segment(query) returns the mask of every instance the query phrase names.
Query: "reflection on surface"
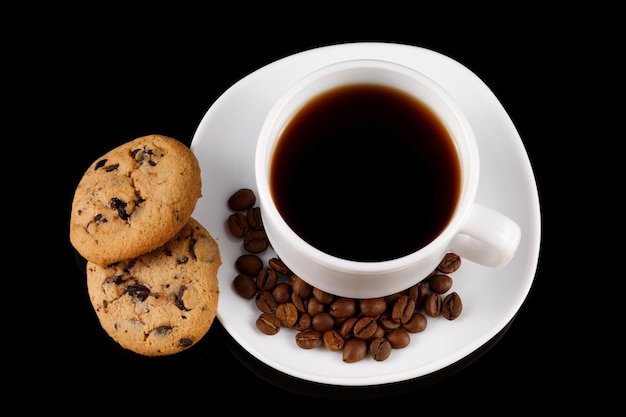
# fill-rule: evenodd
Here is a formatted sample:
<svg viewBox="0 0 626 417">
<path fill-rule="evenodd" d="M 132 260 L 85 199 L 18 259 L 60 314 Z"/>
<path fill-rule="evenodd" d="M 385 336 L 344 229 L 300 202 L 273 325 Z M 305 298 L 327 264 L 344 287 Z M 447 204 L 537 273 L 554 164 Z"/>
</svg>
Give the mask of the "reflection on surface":
<svg viewBox="0 0 626 417">
<path fill-rule="evenodd" d="M 352 400 L 382 398 L 401 394 L 425 388 L 449 378 L 470 365 L 486 353 L 501 339 L 512 324 L 513 319 L 495 336 L 485 344 L 461 360 L 445 368 L 425 376 L 401 382 L 372 386 L 336 386 L 307 381 L 285 374 L 270 367 L 254 357 L 246 351 L 222 328 L 221 324 L 217 323 L 223 331 L 222 338 L 228 348 L 232 353 L 244 366 L 261 379 L 284 390 L 299 395 L 323 399 L 338 400 Z"/>
</svg>

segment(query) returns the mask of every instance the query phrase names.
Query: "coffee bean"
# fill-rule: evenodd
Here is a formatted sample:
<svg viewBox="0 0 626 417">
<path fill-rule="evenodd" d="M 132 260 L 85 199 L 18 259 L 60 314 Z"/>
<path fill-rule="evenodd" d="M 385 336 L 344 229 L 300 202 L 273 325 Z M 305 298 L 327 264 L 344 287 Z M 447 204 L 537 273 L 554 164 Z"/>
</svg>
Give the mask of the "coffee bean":
<svg viewBox="0 0 626 417">
<path fill-rule="evenodd" d="M 332 329 L 324 332 L 323 335 L 323 343 L 326 348 L 332 351 L 339 351 L 343 349 L 345 343 L 345 339 L 342 336 L 337 330 Z"/>
<path fill-rule="evenodd" d="M 329 304 L 333 302 L 335 297 L 331 294 L 321 290 L 319 288 L 313 287 L 312 291 L 313 295 L 320 303 L 325 304 Z"/>
<path fill-rule="evenodd" d="M 439 294 L 443 294 L 447 292 L 451 288 L 453 283 L 452 278 L 447 275 L 443 274 L 439 274 L 431 277 L 428 281 L 428 286 L 431 291 Z"/>
<path fill-rule="evenodd" d="M 415 300 L 415 309 L 422 309 L 424 305 L 426 299 L 429 293 L 429 290 L 426 284 L 421 282 L 410 288 L 409 296 Z"/>
<path fill-rule="evenodd" d="M 230 215 L 227 220 L 228 227 L 231 234 L 235 237 L 241 238 L 247 235 L 249 230 L 249 226 L 246 217 L 241 213 L 237 212 Z"/>
<path fill-rule="evenodd" d="M 332 315 L 326 312 L 323 312 L 312 316 L 311 323 L 313 329 L 320 332 L 324 332 L 333 328 L 335 324 L 335 321 Z"/>
<path fill-rule="evenodd" d="M 397 299 L 393 306 L 392 311 L 392 320 L 401 324 L 405 323 L 412 317 L 415 307 L 415 301 L 411 298 L 408 295 L 404 294 Z"/>
<path fill-rule="evenodd" d="M 370 339 L 376 339 L 374 338 L 384 337 L 387 331 L 382 327 L 378 325 L 376 326 L 376 330 L 373 335 Z"/>
<path fill-rule="evenodd" d="M 349 317 L 355 314 L 356 310 L 356 303 L 355 299 L 342 297 L 342 298 L 337 299 L 331 303 L 329 312 L 332 316 L 338 318 L 344 318 Z"/>
<path fill-rule="evenodd" d="M 274 258 L 269 259 L 268 263 L 270 267 L 276 271 L 279 274 L 285 275 L 290 274 L 290 271 L 288 267 L 278 258 L 274 257 Z"/>
<path fill-rule="evenodd" d="M 261 269 L 257 275 L 256 281 L 257 287 L 261 290 L 267 290 L 272 291 L 278 282 L 277 272 L 268 267 L 266 267 Z"/>
<path fill-rule="evenodd" d="M 246 274 L 238 274 L 233 281 L 233 286 L 236 293 L 240 296 L 247 299 L 252 299 L 256 295 L 257 291 L 257 287 L 255 282 L 253 278 Z"/>
<path fill-rule="evenodd" d="M 393 348 L 398 349 L 403 348 L 409 345 L 410 341 L 410 335 L 405 329 L 401 328 L 396 329 L 392 330 L 385 335 L 385 337 L 390 343 Z"/>
<path fill-rule="evenodd" d="M 296 330 L 303 331 L 307 330 L 311 328 L 311 320 L 312 322 L 311 316 L 307 313 L 301 313 L 295 326 L 294 327 Z"/>
<path fill-rule="evenodd" d="M 353 337 L 353 331 L 355 323 L 360 319 L 357 317 L 350 317 L 343 321 L 343 322 L 340 327 L 340 334 L 345 338 Z"/>
<path fill-rule="evenodd" d="M 274 314 L 278 305 L 270 291 L 265 290 L 257 293 L 255 300 L 257 306 L 262 312 Z"/>
<path fill-rule="evenodd" d="M 247 209 L 246 216 L 247 222 L 250 228 L 254 230 L 264 230 L 264 226 L 262 221 L 260 209 L 259 207 L 252 207 Z"/>
<path fill-rule="evenodd" d="M 449 320 L 457 319 L 463 309 L 460 296 L 455 292 L 441 297 L 452 288 L 452 278 L 448 275 L 460 268 L 461 260 L 454 252 L 447 254 L 435 270 L 420 282 L 405 290 L 383 297 L 368 299 L 354 299 L 336 296 L 312 286 L 290 271 L 289 267 L 277 257 L 269 259 L 266 267 L 258 254 L 270 246 L 262 224 L 260 208 L 254 206 L 256 198 L 250 189 L 239 189 L 229 200 L 229 207 L 237 212 L 228 217 L 228 226 L 233 236 L 241 237 L 246 254 L 240 256 L 235 263 L 238 274 L 233 281 L 233 288 L 237 294 L 246 299 L 254 298 L 257 307 L 261 312 L 255 324 L 262 333 L 269 335 L 277 334 L 282 327 L 297 329 L 296 344 L 301 348 L 312 349 L 323 344 L 330 351 L 342 351 L 342 360 L 347 363 L 360 361 L 369 353 L 376 362 L 386 360 L 394 349 L 404 348 L 410 344 L 410 333 L 422 333 L 429 323 L 426 316 L 435 317 L 442 315 Z M 246 211 L 245 215 L 239 211 Z"/>
<path fill-rule="evenodd" d="M 235 266 L 238 271 L 244 274 L 252 276 L 256 276 L 263 267 L 263 260 L 259 256 L 251 254 L 241 254 L 235 262 Z"/>
<path fill-rule="evenodd" d="M 275 314 L 279 321 L 282 327 L 289 328 L 293 327 L 296 325 L 298 318 L 298 311 L 293 303 L 282 303 L 277 306 Z"/>
<path fill-rule="evenodd" d="M 285 303 L 291 300 L 291 287 L 287 283 L 281 282 L 276 284 L 276 285 L 272 290 L 272 294 L 274 298 L 277 303 Z"/>
<path fill-rule="evenodd" d="M 257 318 L 256 323 L 256 327 L 263 333 L 267 335 L 274 335 L 278 333 L 280 329 L 280 323 L 278 319 L 272 314 L 268 313 L 261 313 L 259 317 Z"/>
<path fill-rule="evenodd" d="M 441 309 L 442 300 L 440 295 L 436 293 L 430 293 L 427 297 L 425 301 L 424 308 L 425 313 L 431 317 L 436 317 L 440 315 Z"/>
<path fill-rule="evenodd" d="M 300 348 L 307 349 L 312 349 L 321 346 L 323 342 L 321 333 L 316 331 L 302 331 L 297 333 L 295 337 L 296 343 Z"/>
<path fill-rule="evenodd" d="M 386 296 L 384 297 L 388 305 L 393 305 L 398 298 L 404 294 L 404 291 L 400 291 Z"/>
<path fill-rule="evenodd" d="M 304 281 L 299 276 L 295 275 L 291 275 L 290 280 L 292 286 L 292 290 L 294 294 L 298 295 L 300 297 L 307 298 L 311 296 L 312 292 L 312 286 Z"/>
<path fill-rule="evenodd" d="M 380 298 L 363 299 L 359 301 L 359 308 L 361 312 L 364 316 L 378 316 L 384 313 L 387 308 L 387 303 L 384 297 L 378 297 Z"/>
<path fill-rule="evenodd" d="M 308 311 L 308 298 L 304 298 L 299 296 L 295 293 L 293 291 L 293 287 L 292 289 L 291 300 L 298 310 L 303 313 Z"/>
<path fill-rule="evenodd" d="M 393 319 L 391 314 L 393 313 L 390 311 L 386 311 L 385 313 L 381 315 L 378 319 L 378 324 L 382 327 L 387 330 L 392 330 L 397 328 L 401 326 L 400 322 Z"/>
<path fill-rule="evenodd" d="M 241 211 L 246 210 L 251 207 L 256 203 L 256 197 L 254 193 L 251 189 L 246 188 L 242 188 L 233 193 L 229 198 L 227 202 L 229 208 L 234 211 Z"/>
<path fill-rule="evenodd" d="M 446 296 L 442 302 L 441 313 L 445 318 L 449 320 L 453 320 L 457 318 L 461 314 L 462 310 L 462 301 L 460 297 L 456 292 L 452 292 Z"/>
<path fill-rule="evenodd" d="M 354 325 L 353 332 L 355 336 L 360 339 L 364 339 L 366 340 L 372 338 L 376 331 L 377 327 L 376 320 L 372 317 L 367 316 L 359 319 Z"/>
<path fill-rule="evenodd" d="M 405 323 L 401 326 L 406 330 L 411 333 L 417 333 L 421 332 L 425 330 L 427 326 L 427 318 L 423 314 L 419 312 L 415 312 L 411 318 Z"/>
<path fill-rule="evenodd" d="M 392 349 L 391 343 L 387 339 L 383 337 L 379 337 L 372 340 L 369 345 L 370 353 L 375 361 L 381 361 L 386 360 L 390 356 Z"/>
<path fill-rule="evenodd" d="M 438 271 L 447 274 L 452 273 L 456 271 L 460 268 L 461 264 L 461 258 L 457 254 L 453 253 L 447 253 L 442 260 L 437 268 Z"/>
<path fill-rule="evenodd" d="M 335 325 L 336 328 L 340 328 L 343 324 L 345 321 L 349 319 L 349 317 L 343 318 L 334 317 L 334 321 Z"/>
<path fill-rule="evenodd" d="M 352 363 L 357 362 L 361 360 L 366 357 L 368 348 L 368 344 L 365 340 L 356 338 L 346 340 L 342 353 L 342 358 L 343 362 L 348 363 Z"/>
<path fill-rule="evenodd" d="M 312 316 L 314 316 L 325 311 L 326 307 L 326 305 L 321 303 L 316 297 L 311 297 L 308 299 L 307 308 L 307 312 Z"/>
<path fill-rule="evenodd" d="M 254 254 L 264 252 L 269 246 L 269 241 L 267 237 L 263 231 L 253 231 L 244 237 L 244 248 L 249 252 Z"/>
</svg>

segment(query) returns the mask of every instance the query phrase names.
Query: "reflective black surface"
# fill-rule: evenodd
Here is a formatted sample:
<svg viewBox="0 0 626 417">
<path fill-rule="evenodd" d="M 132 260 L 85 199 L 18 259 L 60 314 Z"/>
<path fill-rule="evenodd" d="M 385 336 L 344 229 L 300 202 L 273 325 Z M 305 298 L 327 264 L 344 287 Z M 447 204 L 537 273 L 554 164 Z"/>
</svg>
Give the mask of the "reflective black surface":
<svg viewBox="0 0 626 417">
<path fill-rule="evenodd" d="M 264 381 L 288 392 L 317 399 L 344 400 L 366 400 L 392 398 L 417 392 L 425 388 L 430 387 L 453 376 L 473 363 L 490 350 L 504 335 L 510 326 L 510 322 L 506 327 L 487 343 L 463 359 L 443 369 L 425 376 L 400 382 L 369 386 L 337 386 L 311 382 L 296 378 L 278 371 L 263 363 L 248 353 L 229 335 L 223 339 L 234 356 L 239 360 L 253 373 Z"/>
</svg>

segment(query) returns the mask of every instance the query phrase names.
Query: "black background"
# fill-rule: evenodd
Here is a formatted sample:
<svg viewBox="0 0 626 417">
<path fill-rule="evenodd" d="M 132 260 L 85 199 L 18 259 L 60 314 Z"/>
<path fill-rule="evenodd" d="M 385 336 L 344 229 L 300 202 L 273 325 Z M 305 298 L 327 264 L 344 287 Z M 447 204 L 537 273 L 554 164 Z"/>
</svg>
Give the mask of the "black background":
<svg viewBox="0 0 626 417">
<path fill-rule="evenodd" d="M 563 288 L 564 273 L 555 254 L 561 250 L 557 236 L 557 181 L 549 180 L 563 148 L 555 147 L 557 110 L 570 83 L 563 76 L 573 57 L 571 51 L 578 32 L 570 29 L 553 30 L 554 16 L 537 16 L 512 23 L 510 11 L 477 22 L 461 14 L 462 26 L 445 18 L 430 19 L 402 9 L 388 16 L 372 11 L 363 15 L 350 14 L 332 19 L 326 12 L 304 24 L 301 13 L 270 22 L 248 10 L 247 22 L 236 12 L 189 10 L 184 16 L 163 14 L 156 20 L 139 13 L 128 17 L 124 11 L 100 20 L 90 13 L 38 29 L 25 48 L 10 47 L 17 52 L 8 67 L 15 72 L 7 81 L 18 92 L 8 113 L 17 125 L 16 155 L 27 156 L 40 174 L 37 178 L 21 176 L 14 186 L 27 192 L 39 205 L 28 204 L 34 216 L 31 221 L 37 241 L 35 259 L 30 250 L 22 265 L 28 284 L 12 290 L 14 308 L 11 322 L 19 325 L 8 336 L 16 352 L 6 359 L 18 366 L 7 377 L 12 389 L 35 397 L 44 392 L 48 409 L 116 412 L 120 411 L 217 412 L 216 406 L 229 411 L 258 410 L 293 413 L 302 410 L 329 413 L 346 399 L 348 406 L 340 412 L 367 410 L 372 403 L 406 410 L 440 412 L 453 409 L 490 412 L 534 410 L 542 402 L 556 408 L 588 397 L 573 395 L 572 388 L 593 387 L 591 372 L 601 369 L 580 348 L 581 341 L 590 337 L 590 326 L 581 318 L 590 313 Z M 528 298 L 506 332 L 477 358 L 436 376 L 395 386 L 363 389 L 333 389 L 281 378 L 231 347 L 218 323 L 212 330 L 201 351 L 179 361 L 152 362 L 120 351 L 107 339 L 93 314 L 68 236 L 69 211 L 75 186 L 90 163 L 104 152 L 135 137 L 152 133 L 169 135 L 189 144 L 199 122 L 214 101 L 234 83 L 257 69 L 280 58 L 315 47 L 354 41 L 381 41 L 408 44 L 432 49 L 455 59 L 477 74 L 491 89 L 512 118 L 525 145 L 536 176 L 542 212 L 542 246 L 536 278 Z M 36 405 L 36 400 L 18 402 L 26 408 Z M 595 397 L 598 404 L 606 405 L 606 398 Z"/>
</svg>

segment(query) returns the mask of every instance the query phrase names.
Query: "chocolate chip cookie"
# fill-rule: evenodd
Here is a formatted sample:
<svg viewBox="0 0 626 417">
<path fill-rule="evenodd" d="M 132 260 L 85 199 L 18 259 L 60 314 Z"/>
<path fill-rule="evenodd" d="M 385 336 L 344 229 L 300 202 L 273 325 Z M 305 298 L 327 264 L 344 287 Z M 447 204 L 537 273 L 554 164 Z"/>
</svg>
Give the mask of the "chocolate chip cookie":
<svg viewBox="0 0 626 417">
<path fill-rule="evenodd" d="M 161 135 L 149 135 L 134 139 L 113 149 L 94 161 L 84 174 L 76 188 L 71 208 L 69 237 L 74 248 L 88 261 L 103 266 L 126 259 L 131 259 L 163 245 L 179 232 L 191 217 L 202 191 L 201 174 L 198 160 L 188 146 L 174 138 Z"/>
<path fill-rule="evenodd" d="M 92 305 L 103 328 L 111 338 L 124 348 L 145 356 L 160 356 L 174 354 L 185 350 L 197 343 L 209 331 L 216 314 L 219 296 L 219 287 L 217 274 L 221 261 L 218 245 L 206 229 L 191 217 L 184 227 L 170 240 L 161 247 L 133 259 L 121 261 L 105 267 L 88 261 L 86 270 L 88 294 Z"/>
</svg>

